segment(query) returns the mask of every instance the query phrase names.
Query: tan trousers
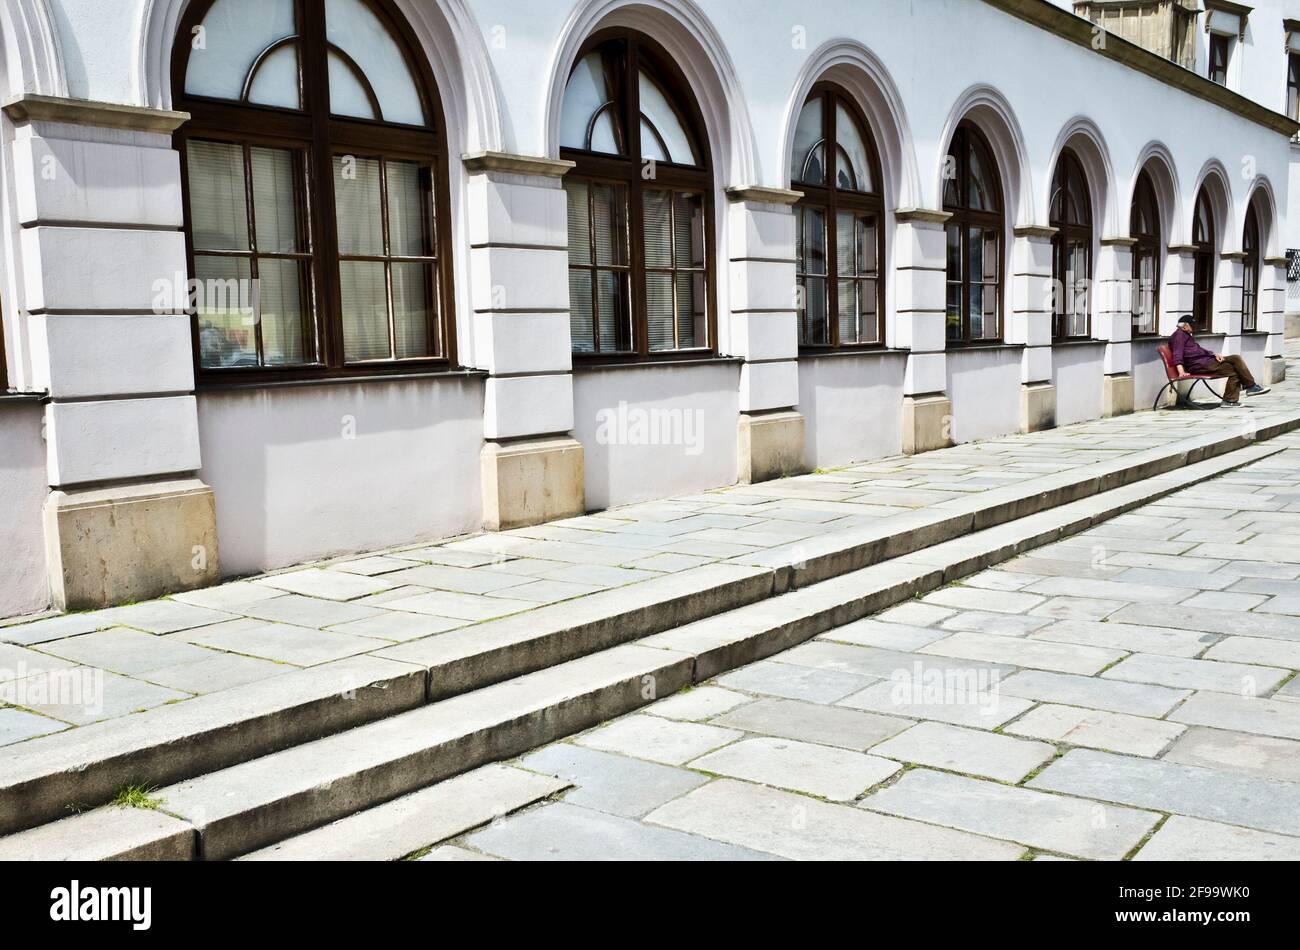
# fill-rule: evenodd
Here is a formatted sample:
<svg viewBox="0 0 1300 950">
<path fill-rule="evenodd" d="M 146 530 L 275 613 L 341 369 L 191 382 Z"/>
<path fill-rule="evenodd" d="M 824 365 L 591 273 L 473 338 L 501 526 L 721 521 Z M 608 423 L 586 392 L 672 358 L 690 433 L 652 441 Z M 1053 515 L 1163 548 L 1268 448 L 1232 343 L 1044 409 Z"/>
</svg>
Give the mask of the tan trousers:
<svg viewBox="0 0 1300 950">
<path fill-rule="evenodd" d="M 1216 363 L 1214 367 L 1196 371 L 1197 375 L 1204 375 L 1216 378 L 1223 378 L 1227 380 L 1225 388 L 1224 400 L 1231 403 L 1238 401 L 1242 387 L 1251 388 L 1257 384 L 1242 357 L 1237 355 L 1231 355 Z"/>
</svg>

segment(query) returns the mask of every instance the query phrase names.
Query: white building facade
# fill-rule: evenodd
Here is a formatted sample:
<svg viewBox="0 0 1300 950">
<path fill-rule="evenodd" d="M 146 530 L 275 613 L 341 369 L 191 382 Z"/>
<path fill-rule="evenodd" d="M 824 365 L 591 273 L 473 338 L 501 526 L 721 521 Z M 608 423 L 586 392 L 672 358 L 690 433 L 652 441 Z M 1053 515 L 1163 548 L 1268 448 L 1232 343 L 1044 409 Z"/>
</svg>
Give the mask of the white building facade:
<svg viewBox="0 0 1300 950">
<path fill-rule="evenodd" d="M 1238 32 L 1226 84 L 1131 43 L 1049 0 L 546 0 L 6 0 L 0 8 L 4 381 L 0 415 L 0 615 L 128 601 L 319 558 L 547 521 L 634 502 L 1148 409 L 1166 380 L 1156 349 L 1181 314 L 1194 313 L 1212 348 L 1242 355 L 1264 382 L 1282 378 L 1291 155 L 1285 11 L 1211 2 L 1198 16 Z"/>
</svg>

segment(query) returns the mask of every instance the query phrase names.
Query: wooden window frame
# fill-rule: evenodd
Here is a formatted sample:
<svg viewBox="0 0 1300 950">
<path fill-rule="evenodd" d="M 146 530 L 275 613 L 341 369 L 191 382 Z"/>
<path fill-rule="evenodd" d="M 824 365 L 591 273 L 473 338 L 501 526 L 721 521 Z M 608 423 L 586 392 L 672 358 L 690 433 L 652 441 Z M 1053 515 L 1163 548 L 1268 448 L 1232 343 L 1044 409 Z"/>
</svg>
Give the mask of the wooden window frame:
<svg viewBox="0 0 1300 950">
<path fill-rule="evenodd" d="M 1138 174 L 1130 215 L 1130 236 L 1135 242 L 1132 248 L 1132 300 L 1133 304 L 1131 337 L 1136 338 L 1159 336 L 1160 301 L 1160 288 L 1162 269 L 1161 221 L 1159 200 L 1149 173 L 1145 169 Z M 1141 274 L 1141 260 L 1148 255 L 1153 260 L 1154 283 L 1152 290 L 1152 330 L 1139 329 L 1139 312 L 1136 308 L 1139 301 Z M 1135 227 L 1139 202 L 1149 202 L 1154 233 L 1143 233 Z"/>
<path fill-rule="evenodd" d="M 1057 229 L 1052 238 L 1052 271 L 1055 288 L 1061 289 L 1066 300 L 1072 299 L 1065 283 L 1068 249 L 1072 243 L 1082 243 L 1086 249 L 1085 299 L 1087 310 L 1084 331 L 1080 334 L 1069 334 L 1065 302 L 1053 294 L 1053 338 L 1056 342 L 1091 338 L 1092 321 L 1094 250 L 1092 195 L 1086 172 L 1076 153 L 1067 147 L 1060 154 L 1053 176 L 1049 207 L 1050 225 Z M 1052 213 L 1058 181 L 1064 189 L 1069 186 L 1069 175 L 1077 175 L 1083 191 L 1085 223 L 1081 224 L 1058 220 Z"/>
<path fill-rule="evenodd" d="M 443 113 L 432 71 L 410 26 L 389 0 L 364 0 L 403 52 L 421 100 L 426 122 L 424 127 L 330 114 L 324 0 L 293 0 L 299 50 L 300 110 L 186 94 L 186 71 L 191 50 L 189 38 L 217 0 L 195 0 L 180 22 L 171 66 L 175 108 L 189 112 L 192 117 L 173 134 L 173 145 L 180 153 L 188 275 L 195 274 L 186 144 L 196 138 L 250 147 L 293 149 L 305 155 L 305 184 L 299 197 L 300 227 L 307 233 L 311 280 L 302 297 L 318 342 L 315 362 L 285 366 L 203 367 L 197 313 L 191 315 L 193 354 L 197 385 L 363 377 L 448 370 L 457 366 L 450 225 L 450 197 Z M 429 168 L 431 213 L 433 263 L 428 339 L 438 343 L 438 356 L 345 362 L 337 223 L 333 179 L 333 158 L 340 154 L 418 163 Z M 391 315 L 393 291 L 386 267 L 386 298 Z M 388 215 L 388 193 L 381 190 L 383 216 Z M 251 178 L 245 177 L 251 216 Z"/>
<path fill-rule="evenodd" d="M 1255 207 L 1252 203 L 1247 209 L 1243 234 L 1242 247 L 1243 252 L 1242 331 L 1255 331 L 1258 326 L 1259 289 L 1261 269 L 1261 236 Z"/>
<path fill-rule="evenodd" d="M 1213 206 L 1210 202 L 1208 191 L 1203 186 L 1193 208 L 1193 283 L 1192 287 L 1193 301 L 1192 312 L 1194 324 L 1199 332 L 1209 333 L 1213 324 L 1213 308 L 1216 283 L 1215 276 L 1217 232 Z M 1203 202 L 1210 234 L 1200 241 L 1196 240 L 1197 223 L 1200 217 L 1199 210 Z"/>
<path fill-rule="evenodd" d="M 999 165 L 984 133 L 971 121 L 962 121 L 956 130 L 945 157 L 957 149 L 958 160 L 957 175 L 959 201 L 968 202 L 970 176 L 968 147 L 957 148 L 958 143 L 973 142 L 989 174 L 989 181 L 998 210 L 991 212 L 950 205 L 946 201 L 946 186 L 943 210 L 950 215 L 945 224 L 945 332 L 946 348 L 957 348 L 1002 345 L 1004 341 L 1004 319 L 1006 267 L 1006 212 Z M 970 339 L 970 311 L 969 230 L 972 226 L 994 230 L 998 239 L 997 257 L 998 267 L 996 286 L 997 303 L 995 308 L 996 332 L 992 337 Z M 960 229 L 962 261 L 960 335 L 955 339 L 947 335 L 947 286 L 953 282 L 946 275 L 947 230 L 955 227 Z"/>
<path fill-rule="evenodd" d="M 627 189 L 628 269 L 630 280 L 633 347 L 623 351 L 572 351 L 574 364 L 613 363 L 697 359 L 717 354 L 715 187 L 708 137 L 703 117 L 686 80 L 664 49 L 646 35 L 632 29 L 612 28 L 596 32 L 586 40 L 574 60 L 574 68 L 591 52 L 610 42 L 623 43 L 622 71 L 618 121 L 626 139 L 624 156 L 563 147 L 559 157 L 576 163 L 564 180 L 624 185 Z M 649 344 L 643 195 L 647 189 L 701 193 L 704 212 L 704 265 L 707 345 L 683 349 L 651 350 Z M 655 177 L 648 181 L 643 178 L 638 70 L 643 63 L 672 106 L 698 150 L 699 166 L 655 161 Z M 593 306 L 594 340 L 599 340 L 599 321 Z M 699 269 L 674 267 L 674 273 L 693 273 Z M 576 269 L 585 269 L 583 265 L 570 265 Z"/>
<path fill-rule="evenodd" d="M 838 84 L 822 81 L 812 87 L 804 105 L 816 98 L 822 100 L 822 133 L 824 186 L 799 181 L 795 168 L 791 168 L 791 188 L 804 193 L 796 204 L 796 228 L 803 228 L 803 219 L 798 209 L 812 208 L 824 212 L 825 232 L 826 275 L 810 274 L 799 270 L 800 262 L 796 254 L 796 283 L 806 297 L 807 277 L 826 279 L 826 311 L 830 340 L 826 343 L 808 342 L 806 330 L 806 305 L 799 315 L 799 347 L 802 352 L 815 353 L 836 349 L 871 350 L 885 348 L 885 278 L 886 244 L 882 174 L 878 151 L 870 125 L 852 97 Z M 841 280 L 861 281 L 861 275 L 840 275 L 838 265 L 838 215 L 841 211 L 874 214 L 876 218 L 876 340 L 844 344 L 840 339 L 838 286 Z M 852 121 L 856 122 L 867 150 L 875 192 L 846 191 L 838 188 L 838 141 L 836 108 L 843 105 Z"/>
<path fill-rule="evenodd" d="M 1231 60 L 1232 36 L 1215 32 L 1209 32 L 1207 79 L 1226 88 L 1228 82 L 1228 74 Z M 1222 59 L 1221 66 L 1217 61 L 1216 53 L 1222 51 Z"/>
</svg>

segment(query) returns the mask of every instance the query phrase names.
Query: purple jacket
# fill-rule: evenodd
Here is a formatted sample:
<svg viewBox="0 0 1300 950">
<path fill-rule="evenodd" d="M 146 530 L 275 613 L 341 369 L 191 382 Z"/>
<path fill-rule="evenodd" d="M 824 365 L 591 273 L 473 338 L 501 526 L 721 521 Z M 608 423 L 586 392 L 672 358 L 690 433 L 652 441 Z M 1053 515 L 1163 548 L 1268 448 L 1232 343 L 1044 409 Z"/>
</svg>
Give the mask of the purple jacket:
<svg viewBox="0 0 1300 950">
<path fill-rule="evenodd" d="M 1193 336 L 1180 328 L 1176 330 L 1170 339 L 1170 348 L 1175 367 L 1182 366 L 1190 375 L 1213 369 L 1218 361 L 1214 354 L 1199 345 Z"/>
</svg>

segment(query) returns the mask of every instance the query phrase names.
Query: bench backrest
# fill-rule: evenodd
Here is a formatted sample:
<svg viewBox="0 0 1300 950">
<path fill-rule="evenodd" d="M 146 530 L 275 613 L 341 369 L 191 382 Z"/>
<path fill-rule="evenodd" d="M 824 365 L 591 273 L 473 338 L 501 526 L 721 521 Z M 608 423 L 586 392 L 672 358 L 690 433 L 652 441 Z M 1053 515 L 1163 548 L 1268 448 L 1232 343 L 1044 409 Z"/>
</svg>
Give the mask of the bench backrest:
<svg viewBox="0 0 1300 950">
<path fill-rule="evenodd" d="M 1159 345 L 1157 350 L 1163 362 L 1167 374 L 1167 378 L 1172 381 L 1178 378 L 1176 367 L 1174 363 L 1171 350 L 1168 345 Z"/>
</svg>

